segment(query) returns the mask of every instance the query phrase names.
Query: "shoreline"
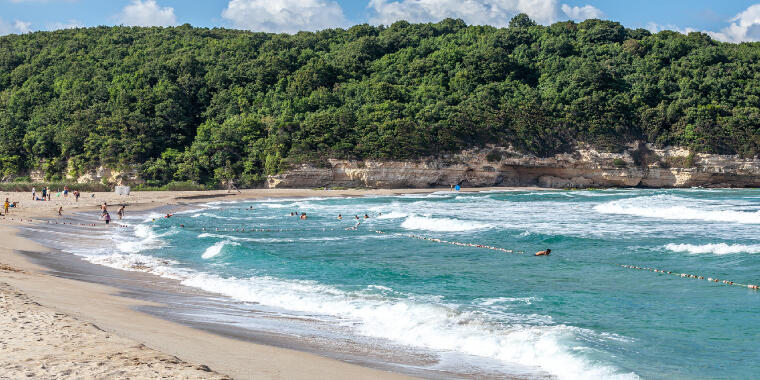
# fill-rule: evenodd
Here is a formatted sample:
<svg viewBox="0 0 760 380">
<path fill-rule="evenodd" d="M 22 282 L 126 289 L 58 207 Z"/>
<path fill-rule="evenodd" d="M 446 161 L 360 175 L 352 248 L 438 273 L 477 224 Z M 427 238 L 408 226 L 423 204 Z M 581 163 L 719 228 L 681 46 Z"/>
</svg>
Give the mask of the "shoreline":
<svg viewBox="0 0 760 380">
<path fill-rule="evenodd" d="M 212 333 L 207 329 L 190 327 L 139 310 L 146 307 L 158 307 L 162 305 L 127 297 L 119 287 L 61 277 L 50 273 L 50 269 L 36 263 L 20 251 L 45 252 L 52 255 L 51 250 L 23 237 L 18 233 L 19 219 L 24 219 L 24 223 L 41 223 L 40 218 L 54 218 L 49 206 L 64 207 L 64 218 L 77 211 L 96 211 L 98 202 L 105 201 L 115 205 L 128 199 L 130 205 L 126 211 L 144 211 L 167 207 L 182 208 L 201 202 L 271 198 L 330 197 L 346 197 L 370 195 L 391 195 L 445 191 L 449 189 L 396 189 L 392 190 L 244 190 L 240 193 L 228 194 L 224 191 L 182 192 L 139 192 L 136 196 L 120 197 L 110 193 L 98 193 L 89 199 L 83 198 L 77 204 L 70 198 L 47 202 L 21 202 L 20 207 L 0 219 L 0 235 L 4 236 L 7 243 L 0 251 L 0 283 L 4 291 L 15 292 L 40 304 L 37 314 L 48 312 L 60 313 L 86 324 L 93 324 L 98 327 L 84 327 L 80 335 L 100 347 L 110 348 L 98 334 L 104 331 L 146 349 L 152 359 L 164 353 L 178 357 L 176 367 L 165 370 L 174 376 L 191 378 L 195 375 L 182 372 L 188 368 L 201 372 L 201 377 L 210 378 L 210 370 L 235 378 L 284 378 L 293 379 L 321 377 L 362 379 L 377 378 L 400 379 L 409 377 L 403 374 L 356 364 L 302 351 L 251 342 L 227 336 L 221 332 Z M 503 191 L 529 191 L 537 189 L 517 188 L 479 188 L 462 190 L 463 192 L 496 190 Z M 42 331 L 43 339 L 56 340 L 55 332 Z M 1 193 L 3 197 L 20 197 L 28 193 Z M 42 359 L 30 359 L 30 367 L 39 366 Z M 119 369 L 124 371 L 137 370 L 129 366 Z M 30 370 L 23 365 L 21 371 Z"/>
</svg>

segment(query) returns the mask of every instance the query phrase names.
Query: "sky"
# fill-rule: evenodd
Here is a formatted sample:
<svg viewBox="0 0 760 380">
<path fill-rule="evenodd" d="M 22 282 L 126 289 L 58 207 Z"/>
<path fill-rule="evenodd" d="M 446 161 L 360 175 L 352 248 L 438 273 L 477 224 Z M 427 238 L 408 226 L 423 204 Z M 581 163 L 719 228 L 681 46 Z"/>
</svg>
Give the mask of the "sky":
<svg viewBox="0 0 760 380">
<path fill-rule="evenodd" d="M 335 27 L 344 27 L 364 23 L 388 25 L 402 19 L 412 22 L 434 22 L 449 17 L 463 19 L 467 24 L 505 26 L 516 13 L 524 12 L 543 25 L 566 20 L 581 21 L 588 18 L 599 18 L 617 21 L 630 28 L 645 28 L 655 32 L 667 29 L 685 33 L 693 31 L 704 32 L 719 40 L 729 42 L 760 41 L 760 0 L 472 0 L 166 0 L 0 0 L 0 35 L 25 33 L 44 30 L 105 25 L 168 26 L 188 23 L 194 26 L 235 28 L 258 31 L 294 33 L 303 30 L 310 31 Z"/>
</svg>

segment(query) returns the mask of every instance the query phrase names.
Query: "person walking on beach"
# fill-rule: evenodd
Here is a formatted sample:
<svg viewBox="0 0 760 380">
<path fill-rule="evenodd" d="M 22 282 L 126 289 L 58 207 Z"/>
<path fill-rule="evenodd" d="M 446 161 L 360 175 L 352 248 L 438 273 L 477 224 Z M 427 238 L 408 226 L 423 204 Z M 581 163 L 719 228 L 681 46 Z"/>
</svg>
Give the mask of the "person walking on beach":
<svg viewBox="0 0 760 380">
<path fill-rule="evenodd" d="M 101 213 L 102 211 L 101 217 L 106 217 L 104 216 L 108 213 L 107 210 L 107 204 L 108 203 L 104 202 L 103 203 L 101 206 Z"/>
<path fill-rule="evenodd" d="M 62 213 L 63 209 L 61 205 L 58 210 L 58 216 L 62 216 Z"/>
<path fill-rule="evenodd" d="M 80 192 L 77 190 L 76 189 L 73 193 L 75 198 L 75 202 L 78 202 L 80 196 Z"/>
<path fill-rule="evenodd" d="M 124 214 L 125 208 L 125 206 L 123 205 L 118 209 L 117 213 L 119 221 L 120 220 L 122 219 Z"/>
</svg>

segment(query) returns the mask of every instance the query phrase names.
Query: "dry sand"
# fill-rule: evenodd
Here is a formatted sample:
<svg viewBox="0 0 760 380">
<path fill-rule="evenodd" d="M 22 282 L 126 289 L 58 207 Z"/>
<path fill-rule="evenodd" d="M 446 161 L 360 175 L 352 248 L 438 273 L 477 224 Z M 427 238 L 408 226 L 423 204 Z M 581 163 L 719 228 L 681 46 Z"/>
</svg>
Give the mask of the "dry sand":
<svg viewBox="0 0 760 380">
<path fill-rule="evenodd" d="M 129 204 L 127 211 L 168 205 L 177 207 L 196 202 L 277 197 L 389 195 L 393 194 L 436 191 L 429 189 L 405 189 L 401 190 L 347 190 L 343 191 L 297 190 L 244 190 L 240 193 L 229 194 L 225 191 L 185 192 L 136 192 L 129 196 L 119 196 L 112 193 L 85 193 L 77 203 L 73 197 L 54 197 L 51 202 L 31 201 L 31 193 L 0 193 L 1 200 L 19 201 L 19 207 L 10 209 L 9 215 L 0 218 L 0 378 L 198 378 L 211 379 L 229 377 L 247 379 L 401 379 L 407 376 L 359 366 L 303 352 L 261 345 L 223 337 L 168 321 L 134 310 L 139 301 L 118 296 L 116 289 L 96 284 L 55 277 L 44 273 L 44 269 L 27 260 L 16 251 L 45 251 L 44 247 L 17 236 L 14 225 L 40 222 L 38 218 L 55 218 L 59 207 L 64 207 L 64 213 L 88 211 L 96 213 L 104 201 L 110 205 L 109 210 L 115 215 L 114 205 Z"/>
</svg>

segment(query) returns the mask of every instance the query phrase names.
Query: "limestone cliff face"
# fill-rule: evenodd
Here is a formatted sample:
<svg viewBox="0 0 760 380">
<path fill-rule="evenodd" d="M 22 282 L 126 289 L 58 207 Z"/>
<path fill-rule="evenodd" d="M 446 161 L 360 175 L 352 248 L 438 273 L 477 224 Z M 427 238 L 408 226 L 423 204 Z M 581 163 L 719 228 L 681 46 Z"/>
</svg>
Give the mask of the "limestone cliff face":
<svg viewBox="0 0 760 380">
<path fill-rule="evenodd" d="M 635 143 L 622 153 L 604 153 L 585 147 L 580 147 L 570 154 L 560 154 L 547 158 L 519 154 L 510 148 L 498 147 L 468 151 L 438 159 L 426 159 L 415 161 L 363 161 L 329 160 L 329 167 L 299 166 L 279 175 L 270 176 L 267 181 L 267 188 L 301 188 L 331 186 L 393 188 L 420 188 L 455 185 L 476 187 L 489 186 L 540 186 L 550 188 L 656 187 L 661 188 L 702 186 L 707 187 L 760 187 L 760 160 L 718 155 L 694 154 L 683 148 L 656 149 L 649 145 Z"/>
</svg>

